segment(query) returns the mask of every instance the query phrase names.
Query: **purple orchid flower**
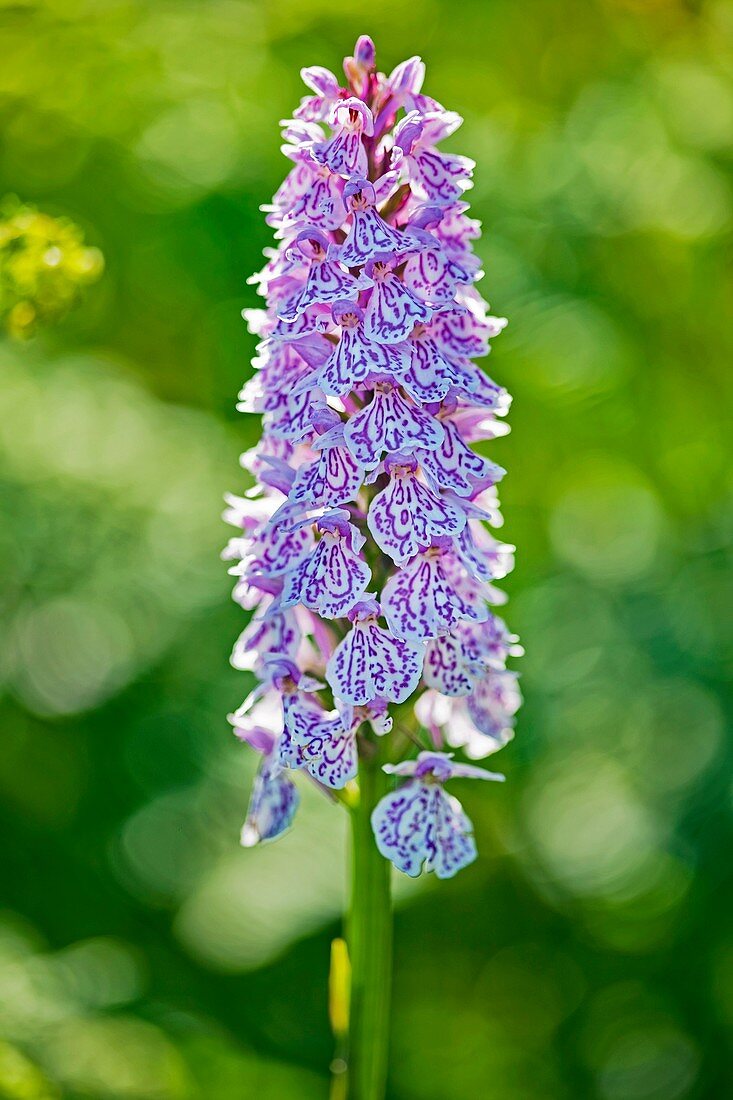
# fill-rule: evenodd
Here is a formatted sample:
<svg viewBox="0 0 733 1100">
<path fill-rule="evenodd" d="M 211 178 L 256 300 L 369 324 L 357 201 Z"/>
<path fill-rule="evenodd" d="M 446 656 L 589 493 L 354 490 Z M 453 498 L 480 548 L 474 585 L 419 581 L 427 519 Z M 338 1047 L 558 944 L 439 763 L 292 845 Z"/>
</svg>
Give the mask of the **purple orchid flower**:
<svg viewBox="0 0 733 1100">
<path fill-rule="evenodd" d="M 431 450 L 439 446 L 444 437 L 444 430 L 438 420 L 404 398 L 394 384 L 387 382 L 375 382 L 371 403 L 350 418 L 344 429 L 344 439 L 357 462 L 366 469 L 373 468 L 379 464 L 383 452 L 393 453 L 408 452 L 416 447 Z"/>
<path fill-rule="evenodd" d="M 332 137 L 324 141 L 316 141 L 311 148 L 311 153 L 315 161 L 327 167 L 333 174 L 349 178 L 354 175 L 365 176 L 368 171 L 367 152 L 362 140 L 362 134 L 368 137 L 373 134 L 373 118 L 370 108 L 358 97 L 350 97 L 340 101 L 334 106 L 330 122 L 334 132 Z"/>
<path fill-rule="evenodd" d="M 424 751 L 414 760 L 383 767 L 386 772 L 407 779 L 406 783 L 380 801 L 372 815 L 372 825 L 377 845 L 381 853 L 401 871 L 413 877 L 419 875 L 423 869 L 434 872 L 438 878 L 450 878 L 476 858 L 477 853 L 472 827 L 459 802 L 444 791 L 443 784 L 452 778 L 475 778 L 485 780 L 503 781 L 504 776 L 470 765 L 454 763 L 450 754 Z"/>
<path fill-rule="evenodd" d="M 371 570 L 359 553 L 366 539 L 348 519 L 349 512 L 338 510 L 323 515 L 315 521 L 315 527 L 321 537 L 313 552 L 285 577 L 280 603 L 281 607 L 290 607 L 299 603 L 329 619 L 344 617 L 363 596 L 371 579 Z"/>
<path fill-rule="evenodd" d="M 396 272 L 397 260 L 394 255 L 382 253 L 369 261 L 365 266 L 366 281 L 373 287 L 365 313 L 364 328 L 366 335 L 377 343 L 394 344 L 405 340 L 416 324 L 427 322 L 432 316 L 433 309 L 417 298 Z"/>
<path fill-rule="evenodd" d="M 423 646 L 396 638 L 378 624 L 379 606 L 373 598 L 368 598 L 355 605 L 347 617 L 353 624 L 351 631 L 339 645 L 331 657 L 326 670 L 326 676 L 335 696 L 344 702 L 356 706 L 365 705 L 380 697 L 396 703 L 402 702 L 411 695 L 420 680 L 423 658 Z"/>
<path fill-rule="evenodd" d="M 364 35 L 344 62 L 344 78 L 318 65 L 301 70 L 308 93 L 282 129 L 288 174 L 263 213 L 275 236 L 260 273 L 249 281 L 264 307 L 242 311 L 257 341 L 253 375 L 239 393 L 238 410 L 262 417 L 262 438 L 240 461 L 250 481 L 242 497 L 228 497 L 225 517 L 235 530 L 223 555 L 235 580 L 234 599 L 252 617 L 234 645 L 230 663 L 257 681 L 232 720 L 237 736 L 261 755 L 242 838 L 245 846 L 273 839 L 288 829 L 297 807 L 296 772 L 352 805 L 360 772 L 382 750 L 402 762 L 384 769 L 404 782 L 369 809 L 379 851 L 410 876 L 425 868 L 447 878 L 476 857 L 471 825 L 443 784 L 456 777 L 502 778 L 454 760 L 442 749 L 455 748 L 473 760 L 493 753 L 511 738 L 522 694 L 509 663 L 522 649 L 496 610 L 506 598 L 497 584 L 512 569 L 514 549 L 489 533 L 501 523 L 496 487 L 505 471 L 475 447 L 505 435 L 510 397 L 472 361 L 486 355 L 507 321 L 492 315 L 475 286 L 482 273 L 474 246 L 481 230 L 465 202 L 474 162 L 439 148 L 462 120 L 422 92 L 425 69 L 419 57 L 409 58 L 386 76 L 377 69 L 373 41 Z M 435 748 L 406 760 L 415 741 Z"/>
<path fill-rule="evenodd" d="M 347 241 L 337 249 L 337 256 L 340 262 L 349 267 L 359 266 L 383 254 L 397 254 L 421 247 L 420 243 L 397 231 L 381 218 L 376 209 L 376 193 L 373 184 L 365 179 L 353 178 L 346 184 L 343 194 L 344 202 L 353 219 Z"/>
<path fill-rule="evenodd" d="M 429 547 L 435 538 L 446 536 L 452 538 L 459 535 L 466 523 L 466 516 L 462 508 L 451 503 L 446 497 L 436 494 L 418 478 L 418 464 L 414 457 L 399 454 L 388 457 L 384 462 L 385 471 L 390 477 L 388 484 L 372 501 L 367 518 L 368 527 L 378 547 L 398 565 L 402 565 L 422 549 Z"/>
<path fill-rule="evenodd" d="M 370 375 L 400 379 L 410 367 L 410 347 L 404 343 L 388 345 L 376 344 L 365 336 L 363 329 L 364 312 L 356 302 L 340 300 L 331 305 L 333 321 L 341 327 L 341 338 L 328 359 L 317 374 L 317 384 L 326 395 L 339 397 L 365 384 Z"/>
</svg>

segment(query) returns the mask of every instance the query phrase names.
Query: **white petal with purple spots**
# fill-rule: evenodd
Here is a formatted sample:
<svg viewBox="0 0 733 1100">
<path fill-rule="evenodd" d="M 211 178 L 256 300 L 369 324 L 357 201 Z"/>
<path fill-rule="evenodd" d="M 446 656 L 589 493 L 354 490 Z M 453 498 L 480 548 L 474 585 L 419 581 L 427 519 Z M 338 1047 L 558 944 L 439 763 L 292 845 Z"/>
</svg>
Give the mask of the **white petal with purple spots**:
<svg viewBox="0 0 733 1100">
<path fill-rule="evenodd" d="M 360 707 L 378 698 L 401 703 L 415 690 L 420 678 L 423 659 L 423 646 L 395 639 L 372 619 L 356 622 L 347 636 L 339 644 L 328 662 L 326 677 L 335 695 L 344 702 Z"/>
<path fill-rule="evenodd" d="M 246 848 L 275 839 L 284 833 L 291 826 L 299 801 L 299 795 L 295 786 L 290 779 L 272 760 L 265 758 L 262 762 L 255 777 L 246 819 L 241 832 L 241 844 Z"/>
<path fill-rule="evenodd" d="M 390 478 L 390 482 L 373 500 L 370 506 L 367 524 L 378 546 L 394 560 L 396 564 L 401 565 L 421 550 L 430 546 L 434 537 L 448 536 L 453 537 L 459 534 L 466 522 L 465 513 L 421 483 L 414 474 L 398 473 Z"/>
<path fill-rule="evenodd" d="M 398 343 L 406 339 L 416 324 L 428 322 L 432 314 L 432 310 L 417 298 L 394 272 L 389 271 L 375 282 L 365 311 L 364 329 L 367 337 L 381 343 L 390 344 Z"/>
<path fill-rule="evenodd" d="M 366 469 L 377 466 L 383 453 L 411 452 L 417 448 L 431 450 L 439 446 L 444 436 L 443 426 L 436 418 L 408 401 L 389 385 L 377 385 L 371 403 L 349 419 L 344 430 L 344 438 L 356 461 Z"/>
</svg>

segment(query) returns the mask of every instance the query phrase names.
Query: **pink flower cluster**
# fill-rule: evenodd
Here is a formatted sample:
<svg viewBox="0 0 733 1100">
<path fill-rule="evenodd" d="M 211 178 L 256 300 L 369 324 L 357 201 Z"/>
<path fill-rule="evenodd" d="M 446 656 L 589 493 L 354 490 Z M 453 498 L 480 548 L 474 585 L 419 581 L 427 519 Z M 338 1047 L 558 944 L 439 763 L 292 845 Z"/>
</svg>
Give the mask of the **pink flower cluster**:
<svg viewBox="0 0 733 1100">
<path fill-rule="evenodd" d="M 495 486 L 505 472 L 472 446 L 506 433 L 507 393 L 474 365 L 507 322 L 490 314 L 475 285 L 482 273 L 473 249 L 480 225 L 467 214 L 473 162 L 438 148 L 462 120 L 421 92 L 425 66 L 413 57 L 386 76 L 376 71 L 372 41 L 363 37 L 344 64 L 346 83 L 319 66 L 301 71 L 310 92 L 283 129 L 290 171 L 265 213 L 277 241 L 255 283 L 267 306 L 244 314 L 259 341 L 254 375 L 240 393 L 239 410 L 262 415 L 262 442 L 241 460 L 257 483 L 245 497 L 230 498 L 227 518 L 238 530 L 225 551 L 237 580 L 233 598 L 255 615 L 233 649 L 233 665 L 255 672 L 259 684 L 232 719 L 237 734 L 263 755 L 242 839 L 247 844 L 276 837 L 290 824 L 298 801 L 291 775 L 300 768 L 323 786 L 339 790 L 358 774 L 360 730 L 365 722 L 377 736 L 391 732 L 390 705 L 413 699 L 417 725 L 434 749 L 417 785 L 406 762 L 395 773 L 409 775 L 424 817 L 408 827 L 422 842 L 404 856 L 404 815 L 380 816 L 374 830 L 381 850 L 408 874 L 433 866 L 438 874 L 451 874 L 475 855 L 469 825 L 456 801 L 423 793 L 452 775 L 476 774 L 438 751 L 449 744 L 475 759 L 497 750 L 510 738 L 521 695 L 506 659 L 522 651 L 494 609 L 505 599 L 495 585 L 513 567 L 512 548 L 496 540 L 486 528 L 500 523 Z M 438 855 L 448 841 L 452 857 L 442 862 Z"/>
</svg>

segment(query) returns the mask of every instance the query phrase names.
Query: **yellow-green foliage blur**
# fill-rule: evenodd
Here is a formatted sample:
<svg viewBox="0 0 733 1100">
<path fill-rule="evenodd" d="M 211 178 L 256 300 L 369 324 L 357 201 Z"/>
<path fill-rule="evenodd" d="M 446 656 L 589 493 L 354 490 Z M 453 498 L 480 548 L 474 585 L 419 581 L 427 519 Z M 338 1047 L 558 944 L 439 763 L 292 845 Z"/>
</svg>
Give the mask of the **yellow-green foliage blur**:
<svg viewBox="0 0 733 1100">
<path fill-rule="evenodd" d="M 476 825 L 481 858 L 452 884 L 421 881 L 398 894 L 391 1100 L 721 1100 L 733 1093 L 726 1039 L 733 1025 L 732 753 L 725 734 L 731 661 L 731 228 L 733 224 L 733 8 L 715 0 L 373 0 L 364 6 L 313 0 L 26 0 L 0 5 L 0 194 L 19 197 L 0 216 L 3 341 L 0 345 L 0 829 L 0 1096 L 9 1100 L 317 1100 L 328 1095 L 327 960 L 343 899 L 344 815 L 306 788 L 298 828 L 276 845 L 244 852 L 237 843 L 255 756 L 233 742 L 225 718 L 252 686 L 227 660 L 242 621 L 217 553 L 227 534 L 219 519 L 223 491 L 243 488 L 237 455 L 255 442 L 258 424 L 232 408 L 255 346 L 238 314 L 257 300 L 246 280 L 270 239 L 260 211 L 286 172 L 277 123 L 299 101 L 301 64 L 337 66 L 361 32 L 373 35 L 383 70 L 416 52 L 428 61 L 427 91 L 467 120 L 449 146 L 477 160 L 472 212 L 483 221 L 484 292 L 511 326 L 495 343 L 490 374 L 515 394 L 511 435 L 490 448 L 505 468 L 503 537 L 519 547 L 508 617 L 528 650 L 520 668 L 526 700 L 515 740 L 495 762 L 509 777 L 503 788 L 458 791 Z M 7 265 L 8 228 L 21 217 L 29 267 Z"/>
</svg>

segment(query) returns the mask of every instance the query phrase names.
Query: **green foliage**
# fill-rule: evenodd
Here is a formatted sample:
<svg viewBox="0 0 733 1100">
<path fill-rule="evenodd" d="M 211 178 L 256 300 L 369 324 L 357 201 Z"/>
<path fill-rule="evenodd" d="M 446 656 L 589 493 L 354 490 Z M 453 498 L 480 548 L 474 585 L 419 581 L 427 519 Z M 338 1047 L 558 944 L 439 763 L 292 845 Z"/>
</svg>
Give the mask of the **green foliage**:
<svg viewBox="0 0 733 1100">
<path fill-rule="evenodd" d="M 38 280 L 50 235 L 64 233 L 72 257 L 87 247 L 62 218 L 81 226 L 106 256 L 107 273 L 61 321 L 77 285 L 40 280 L 37 339 L 0 348 L 0 712 L 0 883 L 0 1098 L 308 1100 L 328 1094 L 327 957 L 341 907 L 344 872 L 343 816 L 307 787 L 298 829 L 274 846 L 247 853 L 236 847 L 252 767 L 223 720 L 251 686 L 226 660 L 242 614 L 228 604 L 218 498 L 238 489 L 236 456 L 256 439 L 256 425 L 232 410 L 254 348 L 238 313 L 257 299 L 246 281 L 269 238 L 259 210 L 285 173 L 276 124 L 298 100 L 300 64 L 335 65 L 362 31 L 374 36 L 382 68 L 418 51 L 428 60 L 428 91 L 467 118 L 451 147 L 477 159 L 474 211 L 484 222 L 485 293 L 511 323 L 491 354 L 491 374 L 515 393 L 511 435 L 491 452 L 511 472 L 501 492 L 519 566 L 511 579 L 512 626 L 522 634 L 524 708 L 515 742 L 501 754 L 509 782 L 494 792 L 455 789 L 476 825 L 481 859 L 453 885 L 407 884 L 398 902 L 391 1100 L 716 1100 L 733 1092 L 726 1040 L 733 1025 L 730 842 L 731 751 L 725 740 L 731 660 L 730 381 L 730 274 L 733 24 L 725 4 L 627 0 L 375 1 L 364 11 L 308 0 L 165 2 L 45 0 L 0 8 L 0 194 L 16 193 L 39 210 L 31 269 Z"/>
<path fill-rule="evenodd" d="M 34 334 L 38 325 L 49 324 L 61 319 L 78 299 L 82 288 L 96 281 L 104 269 L 102 255 L 98 248 L 84 247 L 82 231 L 67 218 L 57 219 L 38 211 L 35 207 L 23 204 L 14 196 L 8 196 L 0 204 L 0 322 L 10 336 L 24 338 Z"/>
</svg>

